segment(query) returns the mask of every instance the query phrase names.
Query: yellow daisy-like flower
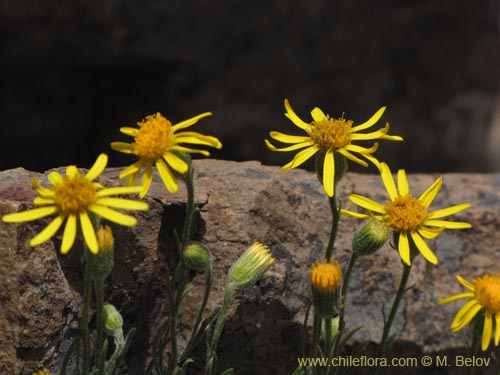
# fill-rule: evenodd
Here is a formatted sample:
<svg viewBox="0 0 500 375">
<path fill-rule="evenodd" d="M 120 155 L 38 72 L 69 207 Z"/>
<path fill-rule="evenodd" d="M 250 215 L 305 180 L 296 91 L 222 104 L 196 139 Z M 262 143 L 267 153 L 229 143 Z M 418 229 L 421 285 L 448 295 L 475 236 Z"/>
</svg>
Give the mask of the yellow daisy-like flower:
<svg viewBox="0 0 500 375">
<path fill-rule="evenodd" d="M 184 143 L 209 146 L 219 149 L 223 146 L 217 138 L 200 134 L 200 133 L 187 131 L 177 133 L 178 131 L 193 125 L 200 119 L 212 115 L 209 111 L 174 125 L 159 113 L 147 116 L 144 120 L 138 123 L 138 128 L 123 127 L 119 130 L 124 134 L 134 137 L 134 143 L 115 142 L 111 143 L 111 149 L 124 153 L 137 155 L 139 160 L 122 171 L 119 178 L 127 178 L 127 185 L 135 185 L 141 170 L 145 170 L 141 181 L 142 189 L 140 193 L 141 198 L 146 195 L 151 185 L 153 174 L 153 163 L 157 167 L 160 177 L 169 191 L 174 194 L 178 189 L 178 184 L 172 169 L 181 174 L 185 174 L 190 166 L 174 152 L 198 153 L 209 157 L 209 151 L 191 148 L 181 145 Z"/>
<path fill-rule="evenodd" d="M 324 114 L 320 108 L 316 107 L 310 112 L 313 119 L 312 123 L 307 123 L 300 119 L 292 109 L 286 98 L 284 102 L 286 111 L 285 115 L 298 127 L 308 134 L 303 136 L 289 135 L 274 131 L 270 132 L 271 138 L 280 142 L 293 145 L 283 148 L 278 148 L 265 139 L 266 146 L 272 151 L 286 152 L 303 149 L 295 155 L 292 161 L 282 167 L 285 171 L 299 166 L 320 150 L 326 151 L 323 168 L 323 183 L 325 191 L 329 197 L 334 196 L 335 182 L 334 184 L 335 170 L 334 152 L 337 152 L 347 158 L 367 168 L 367 162 L 352 153 L 357 153 L 378 166 L 379 162 L 372 154 L 378 149 L 378 142 L 370 148 L 364 148 L 351 142 L 379 139 L 402 141 L 401 137 L 388 135 L 389 129 L 389 123 L 383 128 L 371 133 L 358 133 L 371 127 L 382 117 L 386 107 L 380 108 L 369 120 L 362 124 L 353 127 L 353 120 L 347 120 L 343 117 L 336 119 Z"/>
<path fill-rule="evenodd" d="M 100 154 L 94 164 L 86 174 L 82 174 L 78 171 L 76 166 L 67 166 L 65 176 L 53 171 L 48 174 L 48 178 L 54 188 L 43 188 L 37 179 L 31 180 L 39 195 L 34 200 L 34 205 L 41 206 L 31 210 L 4 215 L 2 219 L 6 222 L 15 223 L 32 221 L 52 215 L 57 214 L 50 224 L 30 241 L 30 246 L 37 246 L 45 242 L 55 235 L 65 220 L 66 222 L 64 229 L 61 247 L 61 253 L 66 254 L 72 247 L 76 238 L 78 221 L 86 243 L 92 253 L 96 254 L 99 249 L 96 233 L 89 214 L 93 214 L 124 226 L 132 226 L 136 224 L 136 218 L 116 211 L 112 208 L 132 210 L 145 210 L 149 208 L 147 203 L 128 199 L 112 197 L 113 195 L 122 194 L 138 193 L 143 189 L 139 186 L 129 187 L 116 187 L 106 188 L 94 181 L 105 169 L 108 159 L 106 154 Z"/>
<path fill-rule="evenodd" d="M 484 311 L 485 316 L 484 321 L 482 337 L 482 350 L 486 351 L 490 343 L 493 329 L 493 318 L 495 318 L 496 326 L 494 336 L 494 345 L 498 347 L 500 340 L 500 274 L 486 274 L 476 278 L 470 283 L 457 274 L 458 282 L 470 291 L 442 299 L 438 303 L 444 304 L 463 299 L 470 299 L 457 313 L 451 325 L 451 330 L 454 332 L 460 330 L 470 323 L 475 316 L 481 311 Z"/>
<path fill-rule="evenodd" d="M 380 168 L 382 180 L 390 198 L 384 205 L 363 196 L 352 194 L 349 198 L 352 202 L 370 211 L 368 214 L 362 214 L 342 209 L 342 213 L 358 218 L 369 219 L 373 218 L 382 222 L 392 231 L 399 234 L 398 249 L 401 258 L 405 264 L 411 265 L 410 244 L 411 239 L 425 259 L 434 265 L 438 263 L 438 259 L 422 238 L 431 239 L 436 237 L 445 229 L 464 229 L 471 228 L 471 224 L 464 222 L 450 222 L 439 219 L 459 212 L 470 207 L 469 202 L 430 212 L 428 209 L 442 185 L 442 178 L 440 177 L 417 199 L 410 195 L 408 181 L 404 170 L 399 170 L 397 176 L 398 188 L 386 163 L 381 163 Z"/>
</svg>

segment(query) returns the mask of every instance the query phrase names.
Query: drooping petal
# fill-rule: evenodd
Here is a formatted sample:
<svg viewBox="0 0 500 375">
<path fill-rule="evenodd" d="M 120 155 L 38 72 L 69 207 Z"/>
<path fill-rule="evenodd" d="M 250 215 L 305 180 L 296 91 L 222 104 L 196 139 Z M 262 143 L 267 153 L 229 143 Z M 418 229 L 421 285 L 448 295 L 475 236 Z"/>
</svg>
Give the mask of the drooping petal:
<svg viewBox="0 0 500 375">
<path fill-rule="evenodd" d="M 150 162 L 145 159 L 142 159 L 142 158 L 137 161 L 131 165 L 126 168 L 120 173 L 119 178 L 122 179 L 129 176 L 139 172 L 140 170 L 146 166 Z"/>
<path fill-rule="evenodd" d="M 434 226 L 449 229 L 468 229 L 472 227 L 473 226 L 469 223 L 463 222 L 450 222 L 442 220 L 425 220 L 424 225 Z"/>
<path fill-rule="evenodd" d="M 390 170 L 387 164 L 385 163 L 381 163 L 380 165 L 381 177 L 384 185 L 388 193 L 388 194 L 392 201 L 398 197 L 398 193 Z"/>
<path fill-rule="evenodd" d="M 335 165 L 334 160 L 334 154 L 332 150 L 328 150 L 324 156 L 323 173 L 323 185 L 325 191 L 329 197 L 333 197 L 335 193 L 334 188 Z"/>
<path fill-rule="evenodd" d="M 79 214 L 80 223 L 84 239 L 90 251 L 94 254 L 98 254 L 98 244 L 96 234 L 92 223 L 88 215 L 87 211 L 84 211 Z M 89 207 L 89 211 L 90 210 L 93 205 Z"/>
<path fill-rule="evenodd" d="M 483 330 L 482 339 L 482 351 L 486 351 L 489 345 L 491 340 L 492 330 L 492 315 L 490 311 L 486 310 L 485 315 Z"/>
<path fill-rule="evenodd" d="M 465 304 L 459 311 L 455 317 L 454 321 L 452 323 L 451 329 L 455 332 L 461 329 L 470 323 L 475 316 L 483 307 L 474 299 Z"/>
<path fill-rule="evenodd" d="M 72 214 L 68 216 L 67 220 L 63 234 L 63 237 L 61 246 L 61 250 L 60 250 L 63 255 L 68 253 L 72 247 L 74 243 L 76 237 L 77 221 L 77 216 Z"/>
<path fill-rule="evenodd" d="M 409 193 L 409 186 L 405 170 L 401 169 L 400 169 L 397 174 L 398 184 L 399 195 L 401 196 L 410 194 Z"/>
<path fill-rule="evenodd" d="M 112 195 L 127 194 L 138 193 L 142 190 L 142 186 L 126 186 L 124 187 L 115 187 L 105 188 L 101 190 L 97 191 L 96 195 L 98 198 L 111 196 Z"/>
<path fill-rule="evenodd" d="M 409 245 L 409 241 L 406 233 L 402 232 L 400 234 L 399 232 L 399 237 L 398 248 L 399 254 L 402 260 L 406 265 L 411 266 L 410 251 Z"/>
<path fill-rule="evenodd" d="M 189 165 L 182 159 L 173 153 L 169 152 L 168 152 L 163 155 L 163 157 L 169 166 L 173 168 L 174 170 L 181 174 L 183 174 L 187 173 L 189 169 Z"/>
<path fill-rule="evenodd" d="M 321 109 L 317 107 L 316 107 L 311 111 L 311 115 L 315 122 L 320 122 L 326 119 L 327 117 Z"/>
<path fill-rule="evenodd" d="M 461 276 L 457 274 L 456 277 L 456 278 L 460 284 L 464 286 L 466 288 L 473 292 L 475 291 L 474 285 L 463 278 Z"/>
<path fill-rule="evenodd" d="M 417 231 L 423 237 L 427 239 L 433 239 L 435 238 L 444 231 L 444 228 L 439 228 L 435 229 L 431 228 L 420 227 Z"/>
<path fill-rule="evenodd" d="M 369 198 L 359 195 L 355 194 L 350 194 L 349 198 L 352 202 L 370 211 L 374 211 L 378 213 L 383 213 L 386 211 L 385 210 L 384 206 L 374 201 Z"/>
<path fill-rule="evenodd" d="M 358 153 L 364 154 L 369 153 L 373 153 L 377 151 L 378 147 L 378 143 L 374 143 L 372 147 L 368 148 L 363 147 L 356 145 L 350 144 L 346 146 L 345 147 L 346 150 L 351 151 Z"/>
<path fill-rule="evenodd" d="M 426 208 L 428 208 L 430 204 L 431 204 L 442 185 L 442 177 L 437 178 L 434 183 L 418 198 L 424 206 Z"/>
<path fill-rule="evenodd" d="M 135 137 L 140 134 L 139 133 L 140 130 L 138 128 L 126 127 L 121 127 L 120 130 L 121 133 L 134 137 Z"/>
<path fill-rule="evenodd" d="M 464 203 L 462 204 L 461 204 L 442 209 L 431 212 L 428 214 L 428 218 L 431 219 L 440 218 L 448 216 L 469 208 L 472 206 L 468 203 Z"/>
<path fill-rule="evenodd" d="M 209 156 L 210 154 L 208 151 L 200 149 L 195 149 L 179 145 L 174 145 L 169 149 L 172 151 L 179 151 L 194 154 L 201 154 L 204 156 Z"/>
<path fill-rule="evenodd" d="M 287 169 L 291 169 L 297 167 L 303 163 L 315 154 L 319 149 L 319 148 L 315 146 L 312 146 L 308 148 L 303 150 L 296 154 L 292 161 L 283 166 L 282 169 L 287 170 Z"/>
<path fill-rule="evenodd" d="M 306 147 L 307 147 L 311 146 L 311 142 L 307 142 L 299 143 L 286 147 L 282 148 L 278 148 L 273 145 L 266 139 L 265 138 L 265 143 L 268 148 L 272 151 L 283 152 L 292 151 Z"/>
<path fill-rule="evenodd" d="M 418 233 L 414 232 L 411 232 L 411 236 L 415 244 L 424 258 L 432 264 L 437 265 L 438 263 L 438 259 L 431 249 L 428 246 Z"/>
<path fill-rule="evenodd" d="M 384 106 L 379 109 L 375 114 L 371 116 L 371 118 L 364 123 L 363 123 L 352 128 L 352 132 L 357 132 L 368 128 L 374 125 L 381 117 L 387 108 Z"/>
<path fill-rule="evenodd" d="M 59 211 L 56 205 L 52 205 L 54 206 L 41 207 L 30 210 L 14 213 L 4 215 L 1 219 L 5 222 L 14 223 L 27 222 L 36 220 L 53 214 Z"/>
<path fill-rule="evenodd" d="M 286 111 L 285 116 L 291 120 L 296 126 L 304 130 L 305 130 L 310 127 L 310 124 L 306 123 L 299 118 L 293 110 L 290 105 L 288 100 L 286 99 L 285 98 L 284 103 Z"/>
<path fill-rule="evenodd" d="M 474 296 L 475 296 L 473 292 L 464 292 L 466 293 L 462 293 L 448 297 L 444 298 L 439 301 L 439 304 L 445 304 L 456 301 L 461 299 L 468 298 L 474 298 Z"/>
<path fill-rule="evenodd" d="M 45 242 L 55 235 L 56 231 L 57 232 L 64 220 L 64 215 L 59 215 L 51 221 L 52 222 L 48 225 L 30 241 L 30 246 L 34 247 L 39 245 Z"/>
<path fill-rule="evenodd" d="M 33 186 L 38 192 L 41 197 L 46 198 L 51 198 L 55 196 L 54 190 L 49 189 L 42 187 L 38 180 L 36 178 L 32 178 L 31 181 Z"/>
<path fill-rule="evenodd" d="M 180 130 L 191 126 L 197 122 L 201 119 L 205 117 L 211 116 L 213 114 L 210 112 L 206 112 L 196 116 L 178 123 L 177 124 L 172 126 L 172 129 L 174 133 Z"/>
<path fill-rule="evenodd" d="M 352 217 L 364 219 L 369 219 L 370 217 L 370 215 L 364 214 L 359 213 L 343 209 L 340 210 L 341 213 Z"/>
<path fill-rule="evenodd" d="M 495 329 L 494 342 L 495 346 L 498 346 L 500 342 L 500 313 L 496 313 L 495 316 L 495 324 L 496 328 Z"/>
<path fill-rule="evenodd" d="M 357 157 L 348 151 L 347 148 L 339 149 L 336 151 L 338 152 L 347 158 L 365 167 L 369 166 L 368 165 L 365 161 Z M 361 155 L 365 156 L 364 154 Z"/>
<path fill-rule="evenodd" d="M 89 211 L 90 211 L 104 218 L 105 219 L 118 224 L 126 226 L 132 226 L 136 224 L 137 220 L 133 217 L 129 215 L 119 212 L 107 207 L 95 204 L 89 206 Z"/>
<path fill-rule="evenodd" d="M 105 153 L 101 153 L 98 157 L 93 165 L 88 172 L 87 171 L 86 177 L 91 181 L 98 177 L 104 170 L 106 167 L 108 161 L 108 157 Z"/>
<path fill-rule="evenodd" d="M 106 206 L 114 208 L 124 209 L 131 210 L 147 210 L 150 208 L 146 202 L 128 199 L 120 198 L 108 197 L 104 197 L 98 199 L 95 203 L 98 205 Z"/>
<path fill-rule="evenodd" d="M 174 175 L 163 160 L 161 159 L 160 159 L 155 163 L 161 178 L 168 191 L 172 193 L 176 193 L 178 189 L 178 184 L 176 179 Z"/>
<path fill-rule="evenodd" d="M 152 182 L 153 176 L 152 166 L 149 162 L 147 166 L 146 164 L 145 170 L 142 177 L 141 182 L 142 189 L 139 195 L 140 198 L 142 198 L 146 195 L 150 188 Z"/>
<path fill-rule="evenodd" d="M 111 144 L 111 148 L 116 151 L 128 154 L 133 154 L 135 150 L 135 146 L 133 144 L 122 142 L 112 142 Z"/>
</svg>

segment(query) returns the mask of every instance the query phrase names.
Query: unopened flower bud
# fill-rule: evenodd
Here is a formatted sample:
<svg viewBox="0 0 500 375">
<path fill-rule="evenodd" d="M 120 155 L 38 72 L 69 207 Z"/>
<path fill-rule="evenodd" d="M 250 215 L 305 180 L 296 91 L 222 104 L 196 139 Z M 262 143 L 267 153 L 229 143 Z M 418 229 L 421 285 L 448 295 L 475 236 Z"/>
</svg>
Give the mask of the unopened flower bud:
<svg viewBox="0 0 500 375">
<path fill-rule="evenodd" d="M 186 246 L 183 252 L 183 256 L 186 263 L 190 268 L 195 270 L 199 272 L 203 272 L 208 269 L 211 263 L 211 255 L 208 249 L 202 244 L 198 242 L 192 241 Z"/>
<path fill-rule="evenodd" d="M 335 260 L 331 259 L 327 262 L 326 258 L 322 263 L 317 262 L 311 266 L 310 273 L 310 282 L 312 291 L 313 303 L 316 315 L 317 314 L 324 317 L 331 317 L 335 315 L 337 311 L 337 290 L 341 284 L 342 275 L 339 263 Z"/>
<path fill-rule="evenodd" d="M 247 249 L 244 253 L 231 267 L 228 274 L 228 282 L 240 288 L 247 288 L 255 284 L 256 281 L 260 279 L 270 266 L 275 260 L 267 247 L 258 242 L 256 242 Z"/>
<path fill-rule="evenodd" d="M 114 335 L 117 330 L 121 330 L 123 325 L 123 319 L 121 315 L 118 311 L 113 305 L 109 304 L 105 304 L 103 307 L 103 311 L 104 329 L 107 335 Z"/>
<path fill-rule="evenodd" d="M 388 231 L 386 225 L 380 221 L 376 220 L 371 220 L 355 232 L 352 243 L 353 251 L 356 256 L 368 255 L 372 254 L 378 250 L 384 245 L 388 238 Z"/>
<path fill-rule="evenodd" d="M 95 279 L 100 279 L 105 280 L 109 275 L 114 265 L 114 240 L 112 232 L 110 226 L 100 226 L 97 232 L 98 248 L 97 254 L 91 256 L 95 257 L 92 262 L 92 277 Z"/>
</svg>

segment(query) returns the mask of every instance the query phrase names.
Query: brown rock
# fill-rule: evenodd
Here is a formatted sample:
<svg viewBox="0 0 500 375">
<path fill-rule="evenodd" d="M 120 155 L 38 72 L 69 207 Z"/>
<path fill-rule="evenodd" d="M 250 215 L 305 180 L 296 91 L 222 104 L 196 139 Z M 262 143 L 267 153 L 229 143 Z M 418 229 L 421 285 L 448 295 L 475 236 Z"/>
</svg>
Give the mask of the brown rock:
<svg viewBox="0 0 500 375">
<path fill-rule="evenodd" d="M 203 240 L 213 254 L 215 282 L 208 308 L 214 309 L 221 300 L 227 271 L 234 260 L 255 240 L 268 244 L 277 260 L 257 286 L 238 294 L 219 346 L 219 369 L 234 367 L 237 374 L 289 374 L 296 368 L 301 326 L 309 294 L 308 271 L 311 264 L 323 257 L 331 223 L 328 202 L 314 174 L 299 170 L 284 171 L 255 162 L 238 163 L 213 160 L 195 161 L 196 214 L 192 239 Z M 0 334 L 0 373 L 27 374 L 44 366 L 58 373 L 63 352 L 75 334 L 76 311 L 81 305 L 82 275 L 82 249 L 76 245 L 67 257 L 58 255 L 60 236 L 36 248 L 29 248 L 29 240 L 46 225 L 46 220 L 17 225 L 1 223 Z M 416 285 L 405 296 L 393 328 L 393 336 L 396 340 L 395 353 L 409 353 L 416 356 L 426 353 L 447 353 L 462 348 L 462 334 L 450 333 L 449 326 L 460 304 L 438 305 L 438 299 L 463 291 L 454 278 L 457 273 L 469 280 L 485 272 L 498 272 L 498 265 L 491 260 L 498 257 L 500 185 L 500 175 L 445 174 L 442 188 L 431 208 L 436 209 L 470 201 L 472 208 L 454 216 L 453 220 L 472 222 L 473 230 L 447 231 L 430 243 L 441 263 L 434 267 L 421 257 L 416 258 L 409 283 Z M 150 205 L 150 211 L 136 214 L 139 224 L 131 229 L 111 225 L 116 237 L 115 267 L 106 285 L 105 298 L 117 306 L 124 316 L 126 329 L 133 326 L 139 330 L 126 363 L 131 374 L 140 373 L 149 359 L 149 342 L 159 319 L 168 313 L 165 291 L 164 272 L 166 263 L 174 261 L 174 229 L 181 231 L 184 215 L 185 191 L 182 186 L 177 195 L 169 194 L 156 176 L 146 200 Z M 364 341 L 378 342 L 381 336 L 382 306 L 389 310 L 402 269 L 398 253 L 386 245 L 375 255 L 361 259 L 354 270 L 347 306 L 348 326 L 363 325 L 352 343 Z M 19 169 L 0 172 L 0 214 L 29 209 L 36 193 L 29 180 L 35 176 L 47 184 L 46 176 Z M 388 199 L 379 176 L 373 175 L 348 174 L 338 187 L 338 197 L 343 207 L 354 209 L 347 196 L 355 192 L 381 202 Z M 344 266 L 348 259 L 352 232 L 363 223 L 359 220 L 342 216 L 334 254 Z M 179 341 L 183 346 L 194 309 L 203 293 L 203 275 L 192 275 L 193 288 L 181 312 L 183 329 Z M 437 176 L 409 175 L 411 192 L 416 196 L 422 193 Z M 106 186 L 117 185 L 118 169 L 108 169 L 99 180 Z"/>
</svg>

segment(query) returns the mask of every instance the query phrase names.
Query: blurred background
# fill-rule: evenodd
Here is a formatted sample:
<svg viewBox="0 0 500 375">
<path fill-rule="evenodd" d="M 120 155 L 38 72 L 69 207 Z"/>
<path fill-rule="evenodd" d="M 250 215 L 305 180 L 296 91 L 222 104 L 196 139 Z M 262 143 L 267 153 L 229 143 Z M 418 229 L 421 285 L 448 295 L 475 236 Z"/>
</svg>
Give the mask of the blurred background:
<svg viewBox="0 0 500 375">
<path fill-rule="evenodd" d="M 382 105 L 388 106 L 379 126 L 391 123 L 391 133 L 404 136 L 406 143 L 383 142 L 377 154 L 380 160 L 389 161 L 393 169 L 404 168 L 409 172 L 486 172 L 500 169 L 500 44 L 498 0 L 383 0 L 375 2 L 364 0 L 257 1 L 243 0 L 101 0 L 97 1 L 5 0 L 0 4 L 0 170 L 21 166 L 36 171 L 69 164 L 90 167 L 99 152 L 108 152 L 111 166 L 130 164 L 131 159 L 109 149 L 109 142 L 132 139 L 119 133 L 119 126 L 133 126 L 147 115 L 159 111 L 174 123 L 206 111 L 212 111 L 215 115 L 199 122 L 192 130 L 219 137 L 225 148 L 213 152 L 211 157 L 238 161 L 259 160 L 268 165 L 282 165 L 293 157 L 294 153 L 275 153 L 266 149 L 263 140 L 272 129 L 295 135 L 302 133 L 284 115 L 283 99 L 288 98 L 299 116 L 309 122 L 311 108 L 318 106 L 333 117 L 342 115 L 358 124 L 366 120 Z"/>
</svg>

